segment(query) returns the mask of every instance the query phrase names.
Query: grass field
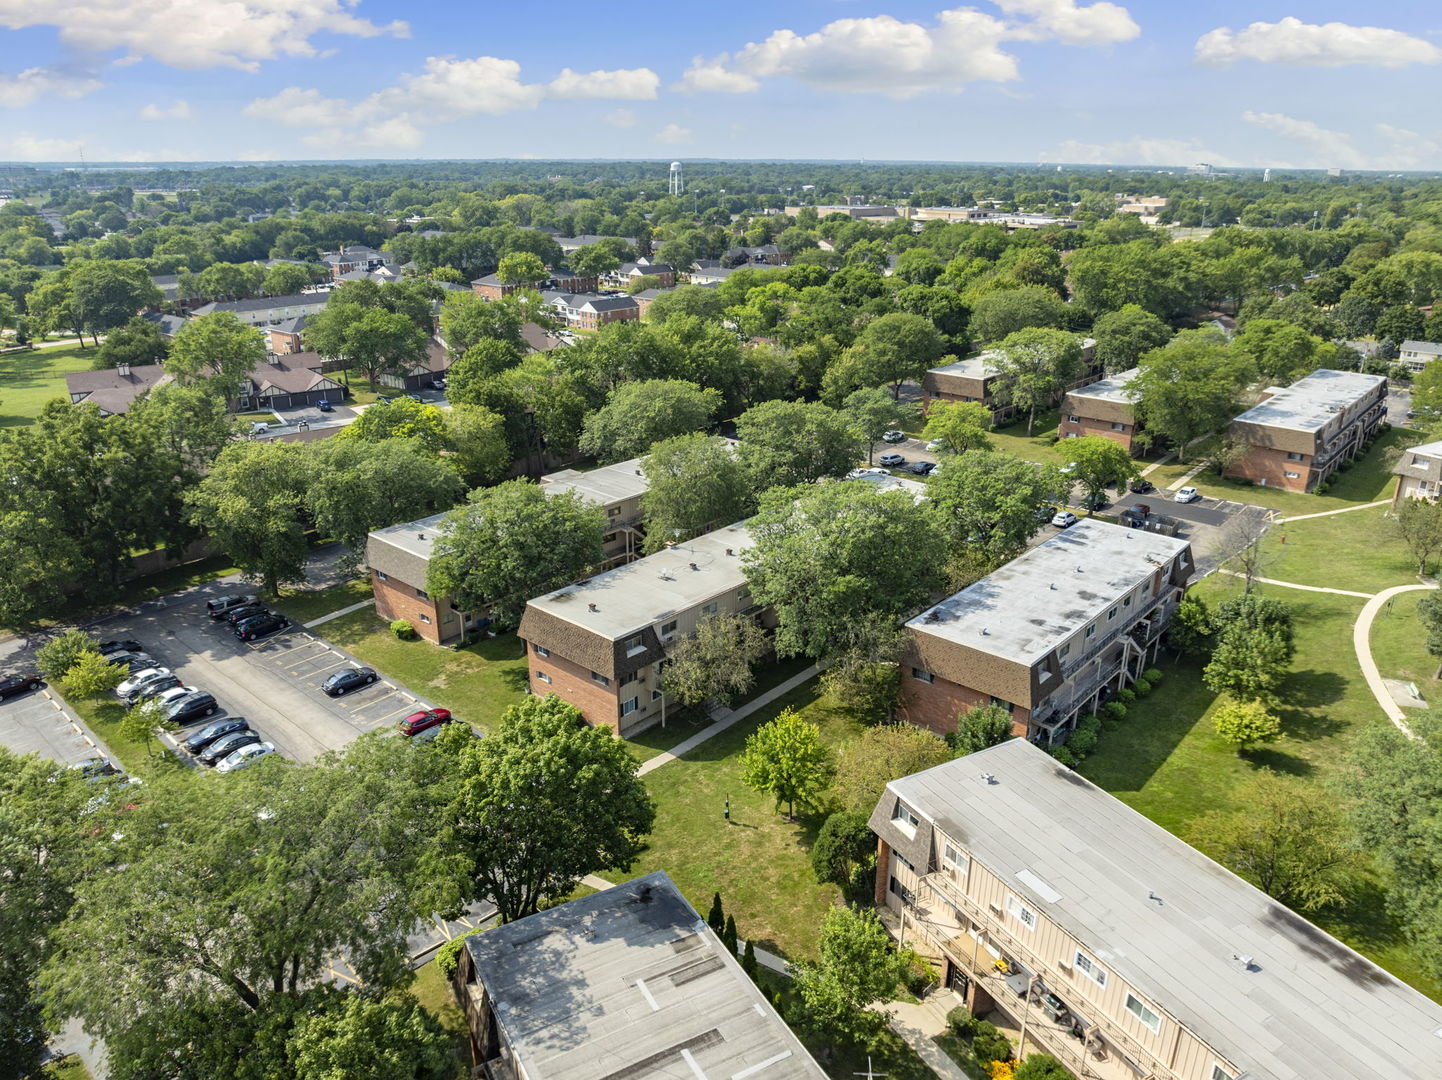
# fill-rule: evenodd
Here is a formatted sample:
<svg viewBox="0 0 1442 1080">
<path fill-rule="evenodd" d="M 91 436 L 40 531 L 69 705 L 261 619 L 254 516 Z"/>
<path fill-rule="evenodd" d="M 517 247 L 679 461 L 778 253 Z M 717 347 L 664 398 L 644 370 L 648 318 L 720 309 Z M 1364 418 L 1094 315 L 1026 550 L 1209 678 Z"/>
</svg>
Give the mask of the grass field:
<svg viewBox="0 0 1442 1080">
<path fill-rule="evenodd" d="M 46 1065 L 39 1074 L 40 1080 L 91 1080 L 92 1075 L 81 1059 L 76 1055 L 70 1055 L 63 1059 Z"/>
<path fill-rule="evenodd" d="M 1426 633 L 1420 623 L 1417 613 L 1417 604 L 1423 593 L 1404 593 L 1390 600 L 1378 614 L 1371 628 L 1371 649 L 1382 676 L 1415 683 L 1424 699 L 1433 704 L 1442 704 L 1442 681 L 1434 677 L 1438 669 L 1439 659 L 1430 655 L 1425 648 Z"/>
<path fill-rule="evenodd" d="M 323 589 L 296 589 L 282 588 L 274 606 L 288 616 L 293 622 L 304 623 L 365 600 L 370 600 L 373 595 L 370 581 L 364 577 L 352 579 Z"/>
<path fill-rule="evenodd" d="M 1326 517 L 1274 524 L 1265 538 L 1262 576 L 1314 586 L 1339 588 L 1373 593 L 1394 585 L 1416 583 L 1417 566 L 1401 540 L 1392 535 L 1385 506 Z"/>
<path fill-rule="evenodd" d="M 48 401 L 57 398 L 69 400 L 64 376 L 71 372 L 90 370 L 97 350 L 93 347 L 56 347 L 8 354 L 0 358 L 0 427 L 20 426 L 32 422 Z"/>
</svg>

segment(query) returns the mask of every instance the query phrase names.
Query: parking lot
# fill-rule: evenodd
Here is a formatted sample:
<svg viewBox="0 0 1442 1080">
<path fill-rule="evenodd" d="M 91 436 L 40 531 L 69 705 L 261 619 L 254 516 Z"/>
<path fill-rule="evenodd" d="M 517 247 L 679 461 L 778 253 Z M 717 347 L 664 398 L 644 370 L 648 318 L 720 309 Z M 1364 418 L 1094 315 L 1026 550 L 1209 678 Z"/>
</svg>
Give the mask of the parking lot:
<svg viewBox="0 0 1442 1080">
<path fill-rule="evenodd" d="M 19 754 L 34 752 L 51 759 L 70 764 L 101 756 L 100 752 L 84 733 L 79 723 L 51 689 L 43 685 L 39 690 L 15 696 L 0 702 L 0 743 Z"/>
</svg>

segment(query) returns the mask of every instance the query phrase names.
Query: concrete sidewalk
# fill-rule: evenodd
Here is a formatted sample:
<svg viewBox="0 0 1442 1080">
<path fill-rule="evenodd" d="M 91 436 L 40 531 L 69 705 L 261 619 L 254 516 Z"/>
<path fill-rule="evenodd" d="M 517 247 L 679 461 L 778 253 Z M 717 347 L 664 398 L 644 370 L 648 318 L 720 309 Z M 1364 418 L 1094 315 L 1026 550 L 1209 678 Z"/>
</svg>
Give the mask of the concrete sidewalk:
<svg viewBox="0 0 1442 1080">
<path fill-rule="evenodd" d="M 889 1026 L 922 1060 L 942 1080 L 971 1080 L 968 1076 L 933 1039 L 947 1031 L 946 1014 L 961 1002 L 960 998 L 950 990 L 934 990 L 918 1004 L 896 1001 L 879 1006 L 890 1016 Z"/>
</svg>

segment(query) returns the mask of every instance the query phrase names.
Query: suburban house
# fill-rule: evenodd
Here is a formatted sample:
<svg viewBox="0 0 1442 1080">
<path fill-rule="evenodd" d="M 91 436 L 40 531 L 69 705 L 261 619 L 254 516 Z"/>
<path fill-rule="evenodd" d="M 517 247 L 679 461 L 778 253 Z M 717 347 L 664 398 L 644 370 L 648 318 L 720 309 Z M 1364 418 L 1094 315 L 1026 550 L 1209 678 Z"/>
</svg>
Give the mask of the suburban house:
<svg viewBox="0 0 1442 1080">
<path fill-rule="evenodd" d="M 469 1026 L 474 1075 L 501 1080 L 658 1080 L 663 1077 L 694 1077 L 698 1080 L 827 1080 L 819 1067 L 718 936 L 705 923 L 665 872 L 659 871 L 465 938 L 453 984 Z"/>
<path fill-rule="evenodd" d="M 742 246 L 729 249 L 723 254 L 723 262 L 733 266 L 747 265 L 770 266 L 778 266 L 785 265 L 787 260 L 775 243 L 753 246 Z"/>
<path fill-rule="evenodd" d="M 198 297 L 182 296 L 179 282 L 181 274 L 167 274 L 165 275 L 153 275 L 150 280 L 161 291 L 164 302 L 172 305 L 175 309 L 183 312 L 196 306 L 202 302 Z"/>
<path fill-rule="evenodd" d="M 188 320 L 180 316 L 156 311 L 145 311 L 139 317 L 155 325 L 159 330 L 162 336 L 166 338 L 173 338 L 176 333 L 185 326 Z"/>
<path fill-rule="evenodd" d="M 332 280 L 340 280 L 344 275 L 352 273 L 358 270 L 368 272 L 385 266 L 389 258 L 387 254 L 364 245 L 353 245 L 348 247 L 343 245 L 335 252 L 323 253 L 320 261 L 328 270 Z"/>
<path fill-rule="evenodd" d="M 446 515 L 442 513 L 418 520 L 374 530 L 367 535 L 366 564 L 371 573 L 376 613 L 388 622 L 403 619 L 410 622 L 420 637 L 435 644 L 444 645 L 458 641 L 464 633 L 476 627 L 480 617 L 473 613 L 462 612 L 451 598 L 431 596 L 426 590 L 427 572 L 435 541 L 441 530 L 441 524 Z"/>
<path fill-rule="evenodd" d="M 553 693 L 580 709 L 589 724 L 611 726 L 624 738 L 665 720 L 666 702 L 660 686 L 659 669 L 670 645 L 693 632 L 701 620 L 722 612 L 752 613 L 756 610 L 741 564 L 741 553 L 752 543 L 746 524 L 738 522 L 530 600 L 517 633 L 527 644 L 531 692 L 542 696 Z"/>
<path fill-rule="evenodd" d="M 724 283 L 734 271 L 734 269 L 720 266 L 702 266 L 698 265 L 689 272 L 688 283 L 692 285 L 707 286 L 715 286 Z"/>
<path fill-rule="evenodd" d="M 594 291 L 599 285 L 596 277 L 578 275 L 563 266 L 552 269 L 549 281 L 537 285 L 511 284 L 502 282 L 496 272 L 470 281 L 472 291 L 489 300 L 497 300 L 527 289 L 572 293 L 584 293 Z"/>
<path fill-rule="evenodd" d="M 592 234 L 583 234 L 578 236 L 568 237 L 556 235 L 552 237 L 559 246 L 564 254 L 568 255 L 580 248 L 591 246 L 603 240 L 611 239 L 618 240 L 627 248 L 635 249 L 641 246 L 639 239 L 634 237 L 608 237 Z"/>
<path fill-rule="evenodd" d="M 1394 509 L 1403 498 L 1421 498 L 1436 501 L 1442 493 L 1442 442 L 1431 442 L 1403 450 L 1397 463 L 1392 470 L 1399 478 L 1392 503 Z"/>
<path fill-rule="evenodd" d="M 232 407 L 242 410 L 270 410 L 312 406 L 321 400 L 340 401 L 345 388 L 322 372 L 323 360 L 315 353 L 280 355 L 272 353 L 252 370 L 241 392 L 232 402 Z M 72 404 L 87 402 L 97 405 L 105 415 L 125 414 L 138 397 L 171 380 L 163 364 L 131 366 L 123 364 L 114 369 L 67 373 L 66 381 Z"/>
<path fill-rule="evenodd" d="M 624 288 L 641 277 L 653 277 L 660 278 L 660 288 L 671 288 L 676 284 L 676 271 L 673 266 L 663 263 L 651 263 L 643 258 L 633 262 L 623 263 L 615 270 L 605 275 L 602 282 L 613 288 Z"/>
<path fill-rule="evenodd" d="M 103 416 L 119 415 L 127 412 L 135 400 L 153 388 L 170 379 L 162 364 L 132 366 L 123 363 L 112 369 L 90 370 L 67 373 L 65 377 L 71 404 L 89 403 L 97 406 Z"/>
<path fill-rule="evenodd" d="M 194 315 L 203 315 L 221 311 L 231 312 L 243 323 L 260 327 L 281 323 L 302 316 L 313 316 L 324 309 L 330 297 L 328 290 L 287 296 L 254 298 L 245 300 L 208 303 L 194 310 Z"/>
<path fill-rule="evenodd" d="M 909 722 L 944 735 L 956 729 L 958 715 L 976 706 L 997 705 L 1011 713 L 1014 734 L 1039 742 L 1063 743 L 1077 719 L 1135 680 L 1157 655 L 1162 636 L 1195 568 L 1188 541 L 1086 518 L 905 623 L 910 642 L 903 664 L 900 714 Z"/>
<path fill-rule="evenodd" d="M 640 316 L 644 317 L 653 301 L 661 295 L 672 290 L 666 289 L 651 288 L 631 295 L 638 307 Z"/>
<path fill-rule="evenodd" d="M 445 375 L 451 365 L 451 361 L 448 351 L 440 341 L 433 338 L 427 342 L 427 355 L 425 360 L 409 365 L 400 373 L 387 372 L 380 375 L 379 380 L 381 384 L 390 388 L 409 392 L 425 387 L 432 381 Z"/>
<path fill-rule="evenodd" d="M 1398 361 L 1414 373 L 1420 373 L 1428 364 L 1442 355 L 1442 344 L 1408 339 L 1400 344 Z"/>
<path fill-rule="evenodd" d="M 542 296 L 568 326 L 593 330 L 611 322 L 636 320 L 640 318 L 640 307 L 631 296 L 608 296 L 594 293 L 576 294 L 549 292 L 543 292 Z"/>
<path fill-rule="evenodd" d="M 607 530 L 603 535 L 603 568 L 609 568 L 638 558 L 644 537 L 642 499 L 650 486 L 639 457 L 588 471 L 567 469 L 541 476 L 539 482 L 547 494 L 573 493 L 586 502 L 601 508 L 607 516 Z"/>
<path fill-rule="evenodd" d="M 1139 368 L 1132 368 L 1088 385 L 1069 391 L 1062 401 L 1059 429 L 1061 438 L 1073 438 L 1091 435 L 1100 435 L 1116 441 L 1129 451 L 1134 451 L 1137 426 L 1133 393 L 1129 389 L 1129 385 L 1139 372 Z"/>
<path fill-rule="evenodd" d="M 344 273 L 333 279 L 338 283 L 365 280 L 373 281 L 379 284 L 390 284 L 400 281 L 402 276 L 400 271 L 383 264 L 372 270 L 360 268 Z"/>
<path fill-rule="evenodd" d="M 528 350 L 532 352 L 548 352 L 566 343 L 564 340 L 534 322 L 526 322 L 521 328 L 521 336 Z"/>
<path fill-rule="evenodd" d="M 943 982 L 975 1015 L 999 1014 L 1004 1025 L 1025 1032 L 1021 1053 L 1049 1052 L 1077 1077 L 1112 1080 L 1347 1080 L 1371 1076 L 1420 1078 L 1442 1076 L 1442 1007 L 1026 741 L 1015 739 L 889 783 L 869 821 L 879 840 L 875 900 L 884 920 L 910 945 L 940 961 Z"/>
<path fill-rule="evenodd" d="M 928 370 L 922 380 L 922 404 L 925 411 L 933 401 L 952 402 L 979 402 L 989 407 L 994 425 L 1009 422 L 1016 414 L 1016 409 L 999 396 L 1003 377 L 994 365 L 995 351 L 986 351 L 974 356 Z M 1082 344 L 1083 368 L 1081 374 L 1067 387 L 1068 391 L 1086 386 L 1098 378 L 1101 372 L 1095 361 L 1095 340 L 1087 337 Z"/>
<path fill-rule="evenodd" d="M 1331 475 L 1340 464 L 1354 456 L 1374 433 L 1385 412 L 1387 379 L 1383 376 L 1319 369 L 1288 387 L 1270 388 L 1262 401 L 1236 418 L 1230 426 L 1231 439 L 1247 447 L 1245 454 L 1225 475 L 1247 479 L 1263 486 L 1274 486 L 1299 492 L 1310 492 Z"/>
<path fill-rule="evenodd" d="M 269 351 L 282 355 L 305 351 L 304 332 L 310 318 L 307 314 L 278 322 L 263 329 L 269 339 Z"/>
</svg>

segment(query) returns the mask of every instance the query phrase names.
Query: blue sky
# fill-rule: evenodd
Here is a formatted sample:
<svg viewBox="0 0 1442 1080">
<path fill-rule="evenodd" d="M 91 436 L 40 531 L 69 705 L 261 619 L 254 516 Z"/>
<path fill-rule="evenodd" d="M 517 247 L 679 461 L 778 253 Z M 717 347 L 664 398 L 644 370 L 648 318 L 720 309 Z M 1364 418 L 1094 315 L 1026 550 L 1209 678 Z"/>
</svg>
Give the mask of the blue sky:
<svg viewBox="0 0 1442 1080">
<path fill-rule="evenodd" d="M 1441 169 L 1442 4 L 1420 0 L 1393 3 L 978 0 L 970 8 L 895 0 L 731 0 L 725 4 L 605 5 L 385 0 L 0 0 L 0 160 L 71 160 L 142 160 L 460 157 L 838 158 L 1242 165 L 1400 169 Z"/>
</svg>

